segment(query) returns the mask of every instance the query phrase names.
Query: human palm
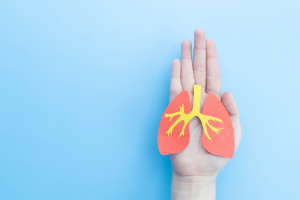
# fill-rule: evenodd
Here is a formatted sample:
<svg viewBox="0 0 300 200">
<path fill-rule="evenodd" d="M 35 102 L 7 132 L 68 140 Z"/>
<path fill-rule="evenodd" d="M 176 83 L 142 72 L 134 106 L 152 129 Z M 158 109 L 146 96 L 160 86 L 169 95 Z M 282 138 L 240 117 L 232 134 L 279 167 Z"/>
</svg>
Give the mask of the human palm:
<svg viewBox="0 0 300 200">
<path fill-rule="evenodd" d="M 210 39 L 205 40 L 205 32 L 199 28 L 195 30 L 194 47 L 194 54 L 192 59 L 192 43 L 188 40 L 182 41 L 181 62 L 176 59 L 172 62 L 170 92 L 170 102 L 180 93 L 183 91 L 187 91 L 190 96 L 191 105 L 193 105 L 193 85 L 202 85 L 201 98 L 201 111 L 207 95 L 211 93 L 215 94 L 222 102 L 230 116 L 234 128 L 235 144 L 235 149 L 237 148 L 241 140 L 241 130 L 238 109 L 230 92 L 225 92 L 221 97 L 221 80 L 216 49 L 214 42 Z M 221 169 L 225 166 L 229 159 L 224 157 L 218 156 L 211 154 L 205 150 L 202 144 L 201 137 L 203 130 L 202 125 L 198 117 L 194 117 L 190 122 L 190 137 L 188 146 L 182 152 L 170 155 L 173 169 L 173 174 L 184 177 L 199 176 L 216 176 Z"/>
</svg>

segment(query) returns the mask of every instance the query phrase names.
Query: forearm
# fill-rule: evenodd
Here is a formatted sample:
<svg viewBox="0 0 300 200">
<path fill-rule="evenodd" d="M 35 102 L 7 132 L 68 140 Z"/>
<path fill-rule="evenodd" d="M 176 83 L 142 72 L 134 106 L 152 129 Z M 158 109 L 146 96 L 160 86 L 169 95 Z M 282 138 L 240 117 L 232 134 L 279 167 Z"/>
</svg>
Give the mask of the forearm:
<svg viewBox="0 0 300 200">
<path fill-rule="evenodd" d="M 172 180 L 171 195 L 171 199 L 174 200 L 197 200 L 215 200 L 216 198 L 216 176 L 181 176 L 174 174 L 173 175 Z"/>
</svg>

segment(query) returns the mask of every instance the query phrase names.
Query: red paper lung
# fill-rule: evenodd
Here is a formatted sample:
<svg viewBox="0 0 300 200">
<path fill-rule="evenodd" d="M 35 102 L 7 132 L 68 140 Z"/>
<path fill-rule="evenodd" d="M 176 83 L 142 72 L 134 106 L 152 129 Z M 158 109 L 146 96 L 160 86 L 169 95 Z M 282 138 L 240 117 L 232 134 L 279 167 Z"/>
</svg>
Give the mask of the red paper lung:
<svg viewBox="0 0 300 200">
<path fill-rule="evenodd" d="M 174 112 L 179 112 L 180 108 L 183 104 L 184 106 L 184 111 L 186 114 L 191 112 L 191 107 L 190 100 L 188 92 L 184 91 L 179 94 L 175 98 L 169 105 L 166 109 L 162 116 L 160 123 L 158 135 L 158 144 L 159 150 L 162 155 L 172 154 L 180 152 L 184 150 L 187 146 L 189 142 L 189 122 L 186 127 L 183 135 L 179 137 L 179 135 L 183 127 L 184 123 L 183 121 L 178 124 L 177 125 L 173 130 L 172 135 L 170 133 L 169 137 L 167 133 L 168 130 L 172 125 L 179 117 L 179 116 L 175 116 L 171 118 L 171 121 L 169 117 L 165 117 L 165 114 L 176 113 Z"/>
<path fill-rule="evenodd" d="M 216 128 L 223 128 L 219 134 L 214 133 L 207 125 L 208 133 L 213 141 L 209 140 L 203 132 L 202 137 L 202 143 L 205 149 L 209 152 L 213 154 L 222 156 L 228 158 L 232 158 L 234 154 L 235 143 L 234 138 L 234 132 L 230 117 L 228 113 L 220 100 L 213 94 L 209 94 L 206 98 L 205 102 L 203 107 L 202 114 L 215 117 L 221 119 L 224 123 L 216 122 L 210 120 L 209 123 Z"/>
</svg>

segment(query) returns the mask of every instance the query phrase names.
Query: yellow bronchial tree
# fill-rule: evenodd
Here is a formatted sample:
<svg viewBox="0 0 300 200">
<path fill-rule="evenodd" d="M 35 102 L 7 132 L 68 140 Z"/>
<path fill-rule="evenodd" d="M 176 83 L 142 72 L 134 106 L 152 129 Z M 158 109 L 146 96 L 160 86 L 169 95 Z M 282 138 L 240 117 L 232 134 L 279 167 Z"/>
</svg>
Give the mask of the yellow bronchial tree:
<svg viewBox="0 0 300 200">
<path fill-rule="evenodd" d="M 170 122 L 172 119 L 172 117 L 176 116 L 180 116 L 172 125 L 168 130 L 166 134 L 171 135 L 173 130 L 176 126 L 176 125 L 182 121 L 184 121 L 184 125 L 179 136 L 179 137 L 184 135 L 184 131 L 186 126 L 193 117 L 198 117 L 200 120 L 202 124 L 204 132 L 207 137 L 210 141 L 212 141 L 211 137 L 209 135 L 207 130 L 207 126 L 211 129 L 216 133 L 219 134 L 219 132 L 224 128 L 216 128 L 211 125 L 208 121 L 210 120 L 217 121 L 221 123 L 223 123 L 224 122 L 220 119 L 210 116 L 204 115 L 200 113 L 201 92 L 201 85 L 194 85 L 194 93 L 193 104 L 193 108 L 191 112 L 187 114 L 184 111 L 184 105 L 182 104 L 181 108 L 179 105 L 179 112 L 177 112 L 169 114 L 165 114 L 164 118 L 165 117 L 170 117 Z"/>
</svg>

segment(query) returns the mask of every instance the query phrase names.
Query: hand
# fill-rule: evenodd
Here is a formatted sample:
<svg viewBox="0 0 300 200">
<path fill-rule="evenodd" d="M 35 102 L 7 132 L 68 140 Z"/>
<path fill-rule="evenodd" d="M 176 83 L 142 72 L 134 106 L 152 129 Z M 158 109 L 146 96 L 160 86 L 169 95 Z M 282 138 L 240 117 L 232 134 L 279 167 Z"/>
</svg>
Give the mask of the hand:
<svg viewBox="0 0 300 200">
<path fill-rule="evenodd" d="M 230 116 L 233 125 L 235 138 L 235 150 L 241 141 L 241 129 L 239 117 L 239 112 L 232 95 L 230 92 L 225 92 L 221 97 L 221 81 L 216 49 L 214 41 L 210 39 L 205 40 L 205 31 L 199 28 L 195 30 L 194 43 L 194 53 L 192 62 L 192 43 L 188 40 L 182 41 L 181 58 L 181 62 L 177 59 L 173 60 L 171 72 L 170 97 L 170 103 L 181 91 L 186 91 L 190 94 L 191 105 L 193 105 L 193 85 L 202 85 L 201 98 L 201 112 L 206 96 L 211 93 L 215 94 L 222 102 Z M 190 199 L 204 197 L 207 199 L 215 199 L 215 182 L 218 172 L 225 166 L 229 159 L 224 157 L 214 155 L 209 153 L 202 147 L 201 136 L 203 129 L 199 118 L 194 117 L 190 122 L 190 138 L 189 143 L 185 150 L 179 153 L 170 155 L 173 170 L 172 187 L 172 199 Z"/>
</svg>

